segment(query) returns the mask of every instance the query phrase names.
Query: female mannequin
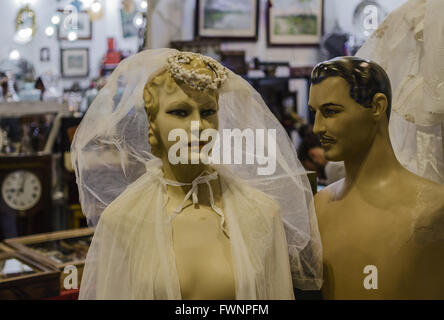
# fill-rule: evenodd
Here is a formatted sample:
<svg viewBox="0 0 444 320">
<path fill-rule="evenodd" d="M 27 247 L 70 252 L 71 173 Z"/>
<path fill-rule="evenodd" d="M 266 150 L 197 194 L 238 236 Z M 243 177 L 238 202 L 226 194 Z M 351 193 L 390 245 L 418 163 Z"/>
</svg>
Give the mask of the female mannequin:
<svg viewBox="0 0 444 320">
<path fill-rule="evenodd" d="M 193 204 L 191 199 L 186 200 L 182 211 L 172 222 L 173 243 L 179 280 L 183 299 L 235 299 L 234 277 L 230 247 L 230 239 L 221 227 L 220 217 L 212 208 L 210 202 L 209 187 L 205 183 L 198 186 L 199 203 Z M 189 135 L 189 141 L 200 138 L 191 136 L 190 121 L 198 121 L 201 129 L 218 129 L 218 97 L 216 91 L 205 92 L 191 89 L 184 83 L 176 83 L 170 73 L 166 70 L 147 83 L 144 91 L 145 107 L 149 123 L 149 141 L 154 154 L 162 160 L 162 170 L 166 179 L 187 184 L 181 186 L 167 185 L 168 193 L 167 212 L 173 212 L 183 201 L 190 189 L 192 181 L 204 172 L 215 172 L 211 168 L 200 161 L 196 164 L 180 164 L 173 165 L 168 159 L 168 150 L 176 141 L 168 141 L 168 135 L 171 130 L 180 128 L 185 130 Z M 217 208 L 222 208 L 220 181 L 219 177 L 209 181 Z M 201 60 L 195 59 L 192 68 L 203 74 L 214 75 Z M 188 146 L 189 161 L 193 157 L 199 157 L 203 142 L 199 141 L 198 149 Z"/>
<path fill-rule="evenodd" d="M 228 71 L 211 58 L 167 49 L 145 51 L 123 62 L 93 103 L 76 134 L 72 149 L 83 209 L 90 222 L 97 223 L 94 239 L 89 251 L 81 287 L 80 299 L 293 299 L 293 285 L 301 289 L 318 289 L 321 284 L 321 251 L 309 184 L 288 138 L 259 96 L 244 80 Z M 263 177 L 256 175 L 257 164 L 216 165 L 207 163 L 202 157 L 203 148 L 202 129 L 263 128 L 276 128 L 276 171 Z M 173 129 L 182 129 L 190 142 L 185 148 L 187 156 L 178 155 L 188 165 L 171 159 L 171 151 L 176 142 L 168 139 Z M 199 132 L 193 131 L 191 120 L 199 123 Z M 265 146 L 267 151 L 273 150 L 269 141 Z M 247 153 L 243 145 L 242 153 Z"/>
</svg>

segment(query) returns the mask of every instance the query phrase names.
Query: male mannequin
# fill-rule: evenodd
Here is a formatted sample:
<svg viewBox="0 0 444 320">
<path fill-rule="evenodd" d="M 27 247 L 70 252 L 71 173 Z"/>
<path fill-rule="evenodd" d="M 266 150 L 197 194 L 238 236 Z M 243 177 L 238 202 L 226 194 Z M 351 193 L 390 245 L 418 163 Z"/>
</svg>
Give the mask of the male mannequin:
<svg viewBox="0 0 444 320">
<path fill-rule="evenodd" d="M 389 138 L 388 125 L 391 101 L 390 81 L 382 68 L 373 62 L 353 57 L 341 57 L 318 64 L 313 71 L 309 102 L 310 108 L 317 113 L 313 131 L 320 136 L 327 160 L 345 162 L 346 174 L 345 178 L 327 187 L 315 196 L 315 204 L 324 249 L 325 283 L 323 289 L 324 297 L 330 299 L 409 299 L 444 298 L 444 238 L 441 231 L 444 226 L 444 187 L 415 175 L 402 167 L 395 157 Z"/>
</svg>

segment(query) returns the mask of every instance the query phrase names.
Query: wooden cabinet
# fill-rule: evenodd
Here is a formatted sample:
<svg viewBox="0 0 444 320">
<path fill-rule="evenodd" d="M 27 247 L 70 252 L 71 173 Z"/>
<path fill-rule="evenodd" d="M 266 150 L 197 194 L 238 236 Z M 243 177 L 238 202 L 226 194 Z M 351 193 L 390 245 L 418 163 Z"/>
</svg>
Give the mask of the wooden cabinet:
<svg viewBox="0 0 444 320">
<path fill-rule="evenodd" d="M 60 271 L 60 277 L 59 282 L 61 290 L 72 289 L 64 287 L 65 277 L 71 275 L 71 272 L 64 273 L 65 268 L 69 266 L 74 266 L 77 273 L 77 283 L 80 286 L 83 269 L 86 257 L 94 232 L 92 228 L 79 229 L 55 232 L 15 238 L 6 240 L 5 243 L 13 248 L 23 255 L 41 264 Z"/>
</svg>

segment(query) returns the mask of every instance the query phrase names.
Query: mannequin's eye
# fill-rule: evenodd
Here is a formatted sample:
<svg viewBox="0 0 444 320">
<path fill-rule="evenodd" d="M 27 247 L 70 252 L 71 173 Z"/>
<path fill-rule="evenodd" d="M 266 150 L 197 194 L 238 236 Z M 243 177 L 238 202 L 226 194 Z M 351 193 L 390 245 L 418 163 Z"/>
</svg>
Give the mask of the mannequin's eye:
<svg viewBox="0 0 444 320">
<path fill-rule="evenodd" d="M 215 113 L 216 115 L 216 110 L 214 109 L 209 109 L 201 111 L 201 116 L 205 117 L 214 115 Z"/>
<path fill-rule="evenodd" d="M 333 116 L 341 111 L 337 110 L 331 109 L 324 109 L 323 113 L 325 114 L 323 115 L 329 116 Z"/>
<path fill-rule="evenodd" d="M 186 110 L 182 109 L 177 109 L 169 111 L 166 113 L 180 117 L 185 117 L 189 114 L 188 113 Z"/>
</svg>

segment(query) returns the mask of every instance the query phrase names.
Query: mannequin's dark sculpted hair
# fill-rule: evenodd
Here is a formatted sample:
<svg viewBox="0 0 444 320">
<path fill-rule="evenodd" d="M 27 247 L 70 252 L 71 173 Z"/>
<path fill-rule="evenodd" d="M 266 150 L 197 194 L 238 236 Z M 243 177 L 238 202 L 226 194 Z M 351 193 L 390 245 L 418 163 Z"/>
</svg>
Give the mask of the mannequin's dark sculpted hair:
<svg viewBox="0 0 444 320">
<path fill-rule="evenodd" d="M 324 80 L 331 77 L 340 77 L 347 81 L 350 87 L 350 97 L 363 107 L 370 108 L 375 94 L 381 93 L 386 96 L 388 103 L 386 114 L 388 119 L 390 118 L 392 94 L 390 80 L 383 68 L 374 62 L 357 57 L 347 56 L 343 56 L 322 62 L 316 65 L 311 74 L 311 83 L 316 84 L 320 83 Z"/>
</svg>

